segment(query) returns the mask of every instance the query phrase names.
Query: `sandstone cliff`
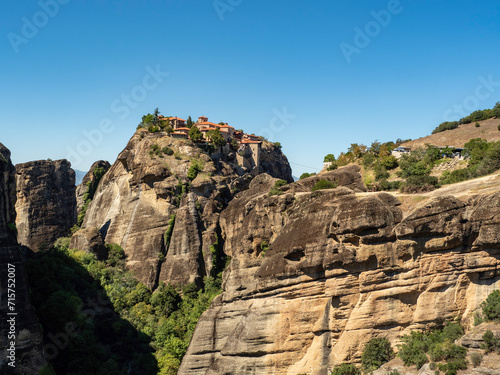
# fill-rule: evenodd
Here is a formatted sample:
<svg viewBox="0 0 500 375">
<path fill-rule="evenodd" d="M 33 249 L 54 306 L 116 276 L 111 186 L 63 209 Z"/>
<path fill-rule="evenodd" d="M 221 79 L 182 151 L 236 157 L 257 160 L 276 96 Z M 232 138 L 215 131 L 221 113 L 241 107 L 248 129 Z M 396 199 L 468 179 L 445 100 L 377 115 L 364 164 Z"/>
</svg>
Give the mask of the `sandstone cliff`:
<svg viewBox="0 0 500 375">
<path fill-rule="evenodd" d="M 234 164 L 234 154 L 220 155 L 212 159 L 189 141 L 175 139 L 163 133 L 150 133 L 142 129 L 135 133 L 108 172 L 104 175 L 86 212 L 83 228 L 93 228 L 99 230 L 107 243 L 116 243 L 123 247 L 127 255 L 127 265 L 142 282 L 153 288 L 162 281 L 178 284 L 199 282 L 212 272 L 215 254 L 209 249 L 217 240 L 219 215 L 237 191 L 246 189 L 252 177 L 251 171 Z M 266 168 L 280 178 L 291 178 L 291 171 L 287 161 L 278 149 L 269 146 L 268 152 L 280 156 L 276 161 L 268 160 Z"/>
<path fill-rule="evenodd" d="M 39 325 L 30 301 L 30 292 L 25 273 L 23 258 L 16 242 L 15 227 L 15 212 L 14 207 L 16 195 L 15 182 L 15 169 L 11 162 L 9 150 L 0 143 L 0 276 L 0 329 L 0 373 L 25 375 L 38 374 L 45 364 L 42 354 L 42 336 Z M 15 368 L 8 365 L 13 359 L 8 357 L 11 353 L 11 340 L 7 335 L 15 332 Z M 7 320 L 15 318 L 13 327 Z M 8 273 L 14 269 L 14 276 Z M 7 315 L 15 311 L 16 315 Z"/>
<path fill-rule="evenodd" d="M 400 202 L 395 196 L 385 193 L 356 193 L 344 187 L 310 193 L 308 180 L 288 186 L 283 195 L 270 197 L 267 193 L 275 181 L 261 174 L 251 182 L 249 190 L 238 194 L 221 215 L 220 221 L 225 253 L 231 257 L 231 263 L 224 273 L 223 294 L 217 297 L 199 321 L 187 353 L 178 374 L 302 374 L 327 375 L 335 365 L 345 362 L 358 362 L 365 344 L 373 337 L 388 337 L 391 342 L 398 343 L 398 338 L 414 329 L 428 328 L 457 317 L 467 326 L 475 310 L 491 291 L 500 287 L 500 193 L 480 195 L 461 200 L 451 196 L 430 198 L 405 213 Z"/>
<path fill-rule="evenodd" d="M 76 188 L 76 195 L 77 215 L 79 215 L 84 205 L 84 196 L 86 192 L 90 189 L 94 193 L 96 191 L 99 179 L 94 172 L 99 169 L 104 173 L 108 171 L 111 166 L 107 161 L 101 160 L 94 162 L 87 173 L 83 178 L 82 182 Z"/>
<path fill-rule="evenodd" d="M 50 248 L 56 239 L 67 235 L 76 221 L 75 173 L 67 160 L 52 161 L 48 160 L 40 160 L 16 165 L 17 200 L 16 205 L 17 218 L 16 222 L 18 233 L 18 240 L 20 244 L 29 248 L 33 251 L 37 251 Z"/>
</svg>

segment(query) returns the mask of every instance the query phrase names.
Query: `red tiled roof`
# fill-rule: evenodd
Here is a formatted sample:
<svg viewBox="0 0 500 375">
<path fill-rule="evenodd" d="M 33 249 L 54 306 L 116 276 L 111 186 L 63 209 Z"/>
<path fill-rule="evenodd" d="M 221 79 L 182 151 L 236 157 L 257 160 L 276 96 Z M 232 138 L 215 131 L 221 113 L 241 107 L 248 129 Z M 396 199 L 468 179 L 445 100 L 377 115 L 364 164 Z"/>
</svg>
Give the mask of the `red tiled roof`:
<svg viewBox="0 0 500 375">
<path fill-rule="evenodd" d="M 250 144 L 263 143 L 260 141 L 254 141 L 248 140 L 244 140 L 239 143 Z"/>
<path fill-rule="evenodd" d="M 180 121 L 185 122 L 186 120 L 176 117 L 170 117 L 169 120 L 176 120 Z"/>
<path fill-rule="evenodd" d="M 198 125 L 209 125 L 217 127 L 221 127 L 221 125 L 213 123 L 214 122 L 202 122 L 200 123 L 195 124 Z"/>
<path fill-rule="evenodd" d="M 189 131 L 190 129 L 186 127 L 180 127 L 175 129 L 176 131 L 181 130 L 185 130 Z"/>
</svg>

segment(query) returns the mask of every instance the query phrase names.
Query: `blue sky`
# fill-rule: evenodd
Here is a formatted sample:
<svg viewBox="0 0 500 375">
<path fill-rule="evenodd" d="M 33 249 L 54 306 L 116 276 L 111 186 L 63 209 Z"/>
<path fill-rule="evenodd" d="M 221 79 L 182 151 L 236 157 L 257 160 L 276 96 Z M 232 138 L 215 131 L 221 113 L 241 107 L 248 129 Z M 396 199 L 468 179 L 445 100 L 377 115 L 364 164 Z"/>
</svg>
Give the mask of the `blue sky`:
<svg viewBox="0 0 500 375">
<path fill-rule="evenodd" d="M 14 163 L 40 159 L 69 158 L 75 169 L 85 170 L 97 159 L 114 161 L 133 133 L 142 116 L 158 106 L 162 114 L 196 118 L 203 115 L 216 122 L 222 121 L 281 143 L 296 176 L 321 168 L 324 154 L 338 154 L 354 142 L 368 144 L 375 140 L 385 141 L 425 136 L 444 120 L 459 119 L 461 110 L 491 108 L 500 98 L 500 7 L 492 2 L 477 2 L 462 0 L 360 0 L 274 1 L 252 0 L 53 0 L 29 1 L 5 0 L 0 7 L 0 84 L 0 141 L 11 150 Z"/>
</svg>

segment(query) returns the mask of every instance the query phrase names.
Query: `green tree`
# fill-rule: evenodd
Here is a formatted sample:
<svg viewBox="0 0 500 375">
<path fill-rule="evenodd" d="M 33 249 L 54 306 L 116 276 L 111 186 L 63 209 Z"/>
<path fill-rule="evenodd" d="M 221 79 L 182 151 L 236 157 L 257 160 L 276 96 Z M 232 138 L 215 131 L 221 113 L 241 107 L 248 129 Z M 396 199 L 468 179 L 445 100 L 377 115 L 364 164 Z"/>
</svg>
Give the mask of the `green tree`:
<svg viewBox="0 0 500 375">
<path fill-rule="evenodd" d="M 381 165 L 387 170 L 391 170 L 397 167 L 398 166 L 398 162 L 396 157 L 392 155 L 390 155 L 381 158 Z"/>
<path fill-rule="evenodd" d="M 488 320 L 500 320 L 500 290 L 496 290 L 492 292 L 482 304 L 482 310 L 484 317 Z"/>
<path fill-rule="evenodd" d="M 214 129 L 207 132 L 207 137 L 210 141 L 216 148 L 223 147 L 226 143 L 226 141 L 223 136 L 219 129 Z"/>
<path fill-rule="evenodd" d="M 153 124 L 154 117 L 155 116 L 149 113 L 146 115 L 144 115 L 143 114 L 141 123 L 138 126 L 138 128 L 142 128 L 140 127 L 146 128 L 151 125 Z"/>
<path fill-rule="evenodd" d="M 159 287 L 152 295 L 150 301 L 155 310 L 155 313 L 160 316 L 168 316 L 178 309 L 182 300 L 179 294 L 171 284 L 166 285 L 166 284 L 162 282 Z"/>
<path fill-rule="evenodd" d="M 186 126 L 191 129 L 191 128 L 194 124 L 193 120 L 192 120 L 191 116 L 189 116 L 186 122 Z"/>
<path fill-rule="evenodd" d="M 394 356 L 394 352 L 387 338 L 373 338 L 366 345 L 361 358 L 363 368 L 368 372 L 376 370 L 378 368 L 383 364 L 391 360 Z"/>
<path fill-rule="evenodd" d="M 324 161 L 325 163 L 328 162 L 335 162 L 336 160 L 335 156 L 333 154 L 329 154 L 324 157 Z"/>
<path fill-rule="evenodd" d="M 474 165 L 479 163 L 484 157 L 489 147 L 488 142 L 484 139 L 478 138 L 474 138 L 476 139 L 472 139 L 464 145 L 464 149 L 463 154 L 466 158 L 467 156 L 470 160 L 470 164 Z"/>
<path fill-rule="evenodd" d="M 203 140 L 203 134 L 199 129 L 197 126 L 192 126 L 189 131 L 189 135 L 190 139 L 194 142 L 199 142 Z"/>
<path fill-rule="evenodd" d="M 160 116 L 160 112 L 157 106 L 154 111 L 153 116 L 152 125 L 160 127 L 160 121 L 161 123 L 159 116 Z"/>
<path fill-rule="evenodd" d="M 350 152 L 353 154 L 354 158 L 358 159 L 362 157 L 366 152 L 368 147 L 362 144 L 353 143 L 353 144 L 349 147 L 348 152 Z"/>
</svg>

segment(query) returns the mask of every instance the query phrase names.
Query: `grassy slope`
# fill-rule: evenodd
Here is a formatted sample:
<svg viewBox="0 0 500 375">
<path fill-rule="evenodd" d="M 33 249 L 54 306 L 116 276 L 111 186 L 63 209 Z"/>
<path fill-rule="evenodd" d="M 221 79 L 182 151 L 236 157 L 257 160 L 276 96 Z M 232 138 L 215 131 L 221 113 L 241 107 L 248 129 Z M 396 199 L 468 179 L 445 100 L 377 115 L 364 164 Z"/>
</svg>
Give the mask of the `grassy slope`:
<svg viewBox="0 0 500 375">
<path fill-rule="evenodd" d="M 410 147 L 413 149 L 420 147 L 424 147 L 428 143 L 440 147 L 452 146 L 457 147 L 462 147 L 470 140 L 476 138 L 482 138 L 487 140 L 488 142 L 500 140 L 500 132 L 498 129 L 498 125 L 500 125 L 500 119 L 489 119 L 484 121 L 479 122 L 480 127 L 475 127 L 475 122 L 468 124 L 461 125 L 456 129 L 446 131 L 434 134 L 411 141 L 404 144 L 402 146 Z"/>
</svg>

